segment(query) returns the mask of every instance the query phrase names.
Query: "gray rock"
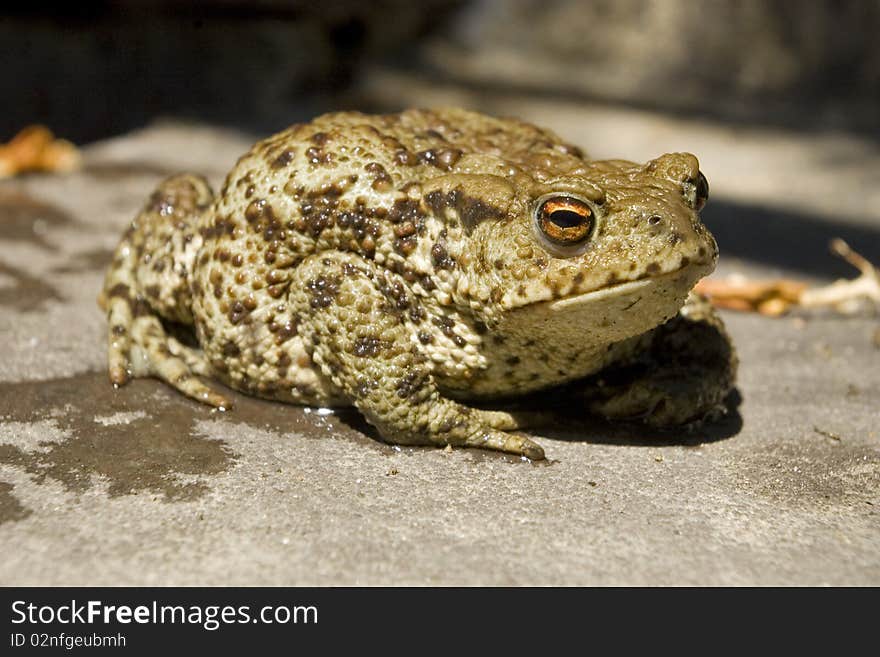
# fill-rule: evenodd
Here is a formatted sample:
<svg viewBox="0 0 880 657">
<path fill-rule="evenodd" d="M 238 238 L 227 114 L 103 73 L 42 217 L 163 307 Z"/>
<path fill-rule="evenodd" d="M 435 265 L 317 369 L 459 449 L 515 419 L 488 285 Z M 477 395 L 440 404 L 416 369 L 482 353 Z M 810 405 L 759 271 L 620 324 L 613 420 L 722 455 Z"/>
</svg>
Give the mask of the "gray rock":
<svg viewBox="0 0 880 657">
<path fill-rule="evenodd" d="M 880 46 L 875 36 L 880 19 L 880 4 L 868 1 L 791 3 L 787 1 L 681 0 L 595 0 L 588 2 L 577 0 L 477 0 L 458 16 L 454 28 L 437 34 L 421 48 L 426 64 L 446 77 L 490 89 L 517 88 L 565 97 L 578 96 L 669 110 L 706 113 L 723 117 L 816 120 L 820 114 L 829 123 L 878 131 L 877 113 L 880 106 Z"/>
<path fill-rule="evenodd" d="M 0 583 L 5 585 L 440 584 L 880 584 L 880 436 L 878 430 L 880 351 L 872 342 L 877 320 L 869 316 L 771 320 L 756 316 L 726 315 L 742 361 L 738 403 L 725 420 L 701 433 L 656 436 L 639 429 L 586 423 L 560 428 L 542 439 L 551 461 L 541 465 L 469 450 L 396 449 L 377 442 L 354 414 L 329 415 L 238 396 L 235 411 L 223 414 L 189 401 L 158 382 L 141 380 L 114 391 L 105 376 L 105 321 L 95 303 L 105 266 L 122 230 L 163 174 L 181 168 L 197 170 L 217 182 L 252 137 L 195 125 L 163 124 L 87 148 L 83 171 L 67 176 L 28 176 L 0 183 L 0 515 Z M 851 202 L 852 179 L 836 178 L 843 205 Z M 684 124 L 672 135 L 658 122 L 675 142 L 706 126 Z M 808 157 L 792 163 L 801 176 L 817 175 Z M 732 264 L 749 274 L 766 270 L 743 261 Z"/>
</svg>

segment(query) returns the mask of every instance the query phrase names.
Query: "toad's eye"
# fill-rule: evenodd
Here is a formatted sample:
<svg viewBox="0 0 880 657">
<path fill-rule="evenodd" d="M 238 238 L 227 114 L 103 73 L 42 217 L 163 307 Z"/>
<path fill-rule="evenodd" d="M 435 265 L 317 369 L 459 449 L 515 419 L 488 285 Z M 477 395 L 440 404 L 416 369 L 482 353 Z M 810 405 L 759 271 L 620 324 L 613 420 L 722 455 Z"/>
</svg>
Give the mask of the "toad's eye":
<svg viewBox="0 0 880 657">
<path fill-rule="evenodd" d="M 695 185 L 695 208 L 698 212 L 705 206 L 709 195 L 709 186 L 706 178 L 701 171 L 698 175 Z"/>
<path fill-rule="evenodd" d="M 594 214 L 590 205 L 580 199 L 569 196 L 553 196 L 545 199 L 537 205 L 535 217 L 536 225 L 543 237 L 556 245 L 564 247 L 572 247 L 585 243 L 592 233 L 595 222 Z"/>
</svg>

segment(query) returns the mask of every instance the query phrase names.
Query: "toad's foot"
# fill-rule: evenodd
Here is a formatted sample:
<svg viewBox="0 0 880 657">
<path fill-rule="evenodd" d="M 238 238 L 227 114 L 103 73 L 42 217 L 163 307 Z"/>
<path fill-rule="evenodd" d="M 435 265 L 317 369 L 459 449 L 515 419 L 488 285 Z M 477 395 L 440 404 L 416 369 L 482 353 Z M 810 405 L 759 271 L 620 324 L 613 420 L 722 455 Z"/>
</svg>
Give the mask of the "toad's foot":
<svg viewBox="0 0 880 657">
<path fill-rule="evenodd" d="M 633 362 L 610 370 L 590 379 L 590 385 L 574 391 L 586 405 L 588 411 L 613 419 L 639 419 L 654 427 L 665 427 L 697 422 L 723 414 L 726 410 L 722 402 L 733 387 L 737 365 L 737 359 L 730 339 L 719 316 L 703 297 L 692 294 L 679 314 L 670 321 L 654 330 L 648 348 Z"/>
<path fill-rule="evenodd" d="M 187 283 L 181 272 L 187 270 L 181 260 L 186 259 L 196 240 L 189 229 L 213 197 L 205 180 L 194 176 L 182 175 L 170 178 L 160 185 L 145 208 L 134 221 L 117 248 L 98 302 L 108 316 L 108 361 L 109 377 L 114 386 L 120 386 L 137 377 L 158 377 L 189 397 L 218 408 L 231 408 L 231 400 L 198 380 L 197 375 L 210 376 L 210 366 L 200 352 L 185 346 L 166 333 L 160 317 L 185 324 L 192 324 Z"/>
<path fill-rule="evenodd" d="M 166 333 L 157 316 L 150 314 L 137 314 L 145 311 L 141 302 L 133 301 L 135 312 L 131 310 L 132 302 L 117 292 L 116 296 L 110 296 L 108 314 L 111 328 L 108 343 L 108 360 L 110 381 L 116 386 L 125 385 L 131 378 L 148 377 L 157 377 L 187 396 L 216 408 L 227 409 L 232 407 L 232 400 L 203 383 L 197 376 L 209 376 L 210 367 L 200 352 L 183 345 Z"/>
<path fill-rule="evenodd" d="M 465 406 L 443 396 L 436 385 L 431 362 L 416 339 L 418 313 L 408 313 L 407 304 L 418 303 L 415 299 L 392 298 L 396 274 L 381 270 L 372 262 L 351 253 L 327 252 L 304 260 L 297 269 L 289 291 L 289 305 L 300 313 L 300 333 L 312 348 L 312 360 L 387 441 L 398 444 L 474 447 L 496 450 L 536 459 L 544 458 L 543 448 L 523 435 L 504 431 L 515 427 L 515 418 L 507 413 L 481 410 Z"/>
</svg>

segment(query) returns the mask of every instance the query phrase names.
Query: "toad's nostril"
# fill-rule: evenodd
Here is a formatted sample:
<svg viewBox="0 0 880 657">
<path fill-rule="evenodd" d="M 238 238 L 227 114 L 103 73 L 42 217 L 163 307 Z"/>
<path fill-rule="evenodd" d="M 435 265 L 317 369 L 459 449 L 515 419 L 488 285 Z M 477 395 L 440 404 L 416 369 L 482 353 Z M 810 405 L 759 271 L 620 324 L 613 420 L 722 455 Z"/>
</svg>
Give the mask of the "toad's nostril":
<svg viewBox="0 0 880 657">
<path fill-rule="evenodd" d="M 654 216 L 649 217 L 648 222 L 650 225 L 655 226 L 659 224 L 662 220 L 661 216 L 656 215 L 652 215 Z"/>
</svg>

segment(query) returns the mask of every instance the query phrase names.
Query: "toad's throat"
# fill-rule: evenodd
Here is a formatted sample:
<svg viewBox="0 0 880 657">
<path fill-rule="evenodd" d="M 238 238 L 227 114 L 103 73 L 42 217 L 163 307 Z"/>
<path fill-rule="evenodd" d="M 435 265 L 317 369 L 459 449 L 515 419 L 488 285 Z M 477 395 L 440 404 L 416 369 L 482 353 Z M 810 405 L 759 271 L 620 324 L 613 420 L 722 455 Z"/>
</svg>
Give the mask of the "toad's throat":
<svg viewBox="0 0 880 657">
<path fill-rule="evenodd" d="M 705 266 L 692 264 L 673 272 L 619 284 L 561 299 L 533 304 L 508 313 L 493 329 L 502 340 L 492 340 L 484 351 L 488 355 L 486 369 L 463 385 L 463 379 L 442 381 L 449 394 L 480 398 L 501 394 L 521 394 L 589 375 L 601 370 L 627 349 L 631 338 L 644 334 L 676 315 L 684 304 L 692 285 L 707 271 Z"/>
<path fill-rule="evenodd" d="M 569 345 L 583 353 L 606 348 L 609 344 L 644 333 L 673 317 L 683 305 L 691 288 L 706 271 L 706 267 L 692 264 L 675 271 L 652 277 L 623 283 L 561 299 L 534 304 L 509 313 L 497 328 L 499 333 L 524 339 L 540 334 L 543 339 L 556 345 Z"/>
</svg>

